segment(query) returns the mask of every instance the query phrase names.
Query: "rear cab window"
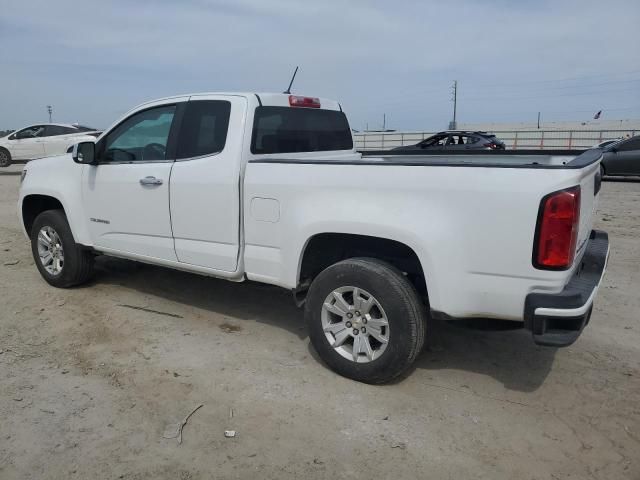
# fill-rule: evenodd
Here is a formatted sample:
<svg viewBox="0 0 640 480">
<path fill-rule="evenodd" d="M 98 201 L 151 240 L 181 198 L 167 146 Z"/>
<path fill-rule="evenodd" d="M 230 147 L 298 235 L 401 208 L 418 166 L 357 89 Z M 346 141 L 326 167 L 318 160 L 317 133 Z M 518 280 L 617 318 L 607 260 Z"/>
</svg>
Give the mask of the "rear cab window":
<svg viewBox="0 0 640 480">
<path fill-rule="evenodd" d="M 260 106 L 255 109 L 253 130 L 251 144 L 251 153 L 256 154 L 267 154 L 353 150 L 353 142 L 350 128 L 346 116 L 342 111 L 310 108 L 275 106 Z"/>
</svg>

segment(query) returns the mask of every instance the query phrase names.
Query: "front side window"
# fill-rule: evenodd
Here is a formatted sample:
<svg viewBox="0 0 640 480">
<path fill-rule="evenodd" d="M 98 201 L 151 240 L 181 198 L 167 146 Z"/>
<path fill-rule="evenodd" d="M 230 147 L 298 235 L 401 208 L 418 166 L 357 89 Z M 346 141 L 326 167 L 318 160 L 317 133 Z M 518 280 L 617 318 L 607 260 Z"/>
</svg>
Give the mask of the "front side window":
<svg viewBox="0 0 640 480">
<path fill-rule="evenodd" d="M 192 100 L 187 104 L 180 131 L 177 153 L 177 158 L 182 159 L 208 155 L 220 152 L 224 149 L 228 130 L 231 105 L 230 101 L 212 100 Z"/>
<path fill-rule="evenodd" d="M 447 140 L 447 145 L 463 145 L 465 144 L 468 137 L 461 135 L 450 135 L 448 142 Z"/>
<path fill-rule="evenodd" d="M 175 112 L 175 105 L 170 105 L 153 108 L 136 113 L 124 121 L 106 136 L 104 146 L 104 152 L 101 156 L 101 161 L 108 162 L 134 162 L 166 160 L 166 152 L 170 130 Z"/>
<path fill-rule="evenodd" d="M 340 111 L 305 108 L 264 106 L 256 108 L 251 147 L 251 153 L 258 154 L 349 150 L 353 148 L 353 142 L 350 128 L 345 115 Z"/>
<path fill-rule="evenodd" d="M 44 126 L 33 126 L 24 129 L 16 133 L 16 139 L 24 139 L 35 138 L 44 136 L 44 132 L 45 128 Z"/>
<path fill-rule="evenodd" d="M 427 147 L 444 146 L 446 141 L 448 137 L 447 135 L 439 135 L 426 140 L 420 144 L 424 147 Z"/>
</svg>

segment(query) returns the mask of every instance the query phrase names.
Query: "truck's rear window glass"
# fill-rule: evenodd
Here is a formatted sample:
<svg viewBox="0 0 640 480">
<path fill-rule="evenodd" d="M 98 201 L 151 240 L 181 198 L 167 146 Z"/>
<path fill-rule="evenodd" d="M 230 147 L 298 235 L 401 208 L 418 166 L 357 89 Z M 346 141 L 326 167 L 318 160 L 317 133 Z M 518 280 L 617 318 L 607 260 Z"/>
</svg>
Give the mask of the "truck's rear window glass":
<svg viewBox="0 0 640 480">
<path fill-rule="evenodd" d="M 339 111 L 305 108 L 264 106 L 256 108 L 251 148 L 251 152 L 255 154 L 288 153 L 322 151 L 349 150 L 353 148 L 353 142 L 348 122 L 343 112 Z"/>
<path fill-rule="evenodd" d="M 180 159 L 196 157 L 221 152 L 225 146 L 228 129 L 231 105 L 229 101 L 213 100 L 191 100 L 187 105 L 181 127 L 177 151 L 177 158 Z"/>
</svg>

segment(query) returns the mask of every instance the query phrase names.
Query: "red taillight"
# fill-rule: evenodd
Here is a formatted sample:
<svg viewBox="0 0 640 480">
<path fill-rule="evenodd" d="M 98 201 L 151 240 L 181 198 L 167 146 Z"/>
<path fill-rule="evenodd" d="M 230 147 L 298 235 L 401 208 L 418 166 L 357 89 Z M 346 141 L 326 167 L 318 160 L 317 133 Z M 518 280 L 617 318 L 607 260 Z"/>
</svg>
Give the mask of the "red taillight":
<svg viewBox="0 0 640 480">
<path fill-rule="evenodd" d="M 289 98 L 289 103 L 291 107 L 320 108 L 321 104 L 319 98 L 290 95 Z"/>
<path fill-rule="evenodd" d="M 579 225 L 580 209 L 580 186 L 552 193 L 542 199 L 537 227 L 533 258 L 535 267 L 541 269 L 566 269 L 571 266 L 575 253 Z"/>
<path fill-rule="evenodd" d="M 493 143 L 487 143 L 482 146 L 487 147 L 492 149 L 496 149 L 497 148 L 497 144 Z"/>
</svg>

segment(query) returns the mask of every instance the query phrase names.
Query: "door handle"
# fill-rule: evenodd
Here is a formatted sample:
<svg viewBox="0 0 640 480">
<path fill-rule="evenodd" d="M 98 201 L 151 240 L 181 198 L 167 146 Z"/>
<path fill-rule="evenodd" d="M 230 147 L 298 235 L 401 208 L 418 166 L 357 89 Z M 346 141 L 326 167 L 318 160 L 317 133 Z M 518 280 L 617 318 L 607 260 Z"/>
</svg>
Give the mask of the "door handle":
<svg viewBox="0 0 640 480">
<path fill-rule="evenodd" d="M 152 176 L 148 176 L 143 178 L 139 181 L 141 185 L 162 185 L 163 182 L 162 179 L 157 179 L 156 177 Z"/>
</svg>

